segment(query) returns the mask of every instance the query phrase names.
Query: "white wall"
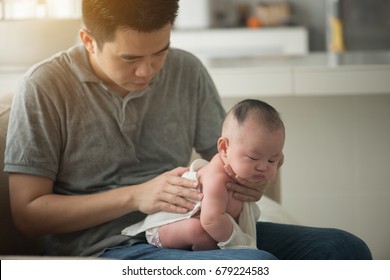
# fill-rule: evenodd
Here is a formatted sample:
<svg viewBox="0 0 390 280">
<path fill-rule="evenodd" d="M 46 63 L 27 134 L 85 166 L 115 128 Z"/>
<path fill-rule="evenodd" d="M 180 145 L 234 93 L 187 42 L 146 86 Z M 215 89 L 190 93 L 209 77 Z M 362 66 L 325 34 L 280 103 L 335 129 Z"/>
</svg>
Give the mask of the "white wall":
<svg viewBox="0 0 390 280">
<path fill-rule="evenodd" d="M 371 249 L 375 259 L 390 259 L 390 244 L 388 240 L 390 233 L 390 220 L 388 216 L 390 210 L 390 95 L 365 95 L 367 96 L 283 97 L 259 98 L 270 103 L 281 112 L 287 131 L 285 150 L 285 163 L 281 171 L 281 179 L 282 205 L 303 225 L 340 228 L 352 232 L 364 240 Z M 239 100 L 227 97 L 223 101 L 226 108 L 229 108 Z"/>
<path fill-rule="evenodd" d="M 78 36 L 78 31 L 81 26 L 81 19 L 40 19 L 38 20 L 9 20 L 0 21 L 0 36 L 1 40 L 0 47 L 0 94 L 4 94 L 15 90 L 17 82 L 28 68 L 32 65 L 43 60 L 60 51 L 69 48 L 79 41 Z"/>
<path fill-rule="evenodd" d="M 81 26 L 81 19 L 41 19 L 39 20 L 26 20 L 0 21 L 0 36 L 1 40 L 0 49 L 0 67 L 26 67 L 38 62 L 48 57 L 57 52 L 68 48 L 78 42 L 78 31 Z"/>
</svg>

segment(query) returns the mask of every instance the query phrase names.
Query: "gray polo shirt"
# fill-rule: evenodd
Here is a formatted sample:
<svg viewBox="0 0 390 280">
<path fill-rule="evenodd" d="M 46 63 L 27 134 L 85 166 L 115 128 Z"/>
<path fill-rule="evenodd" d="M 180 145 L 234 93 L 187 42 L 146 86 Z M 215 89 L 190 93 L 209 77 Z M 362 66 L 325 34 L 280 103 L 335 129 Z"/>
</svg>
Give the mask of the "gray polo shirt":
<svg viewBox="0 0 390 280">
<path fill-rule="evenodd" d="M 30 69 L 19 84 L 14 100 L 10 120 L 5 157 L 5 171 L 25 173 L 44 176 L 54 180 L 54 193 L 69 195 L 88 194 L 143 182 L 178 166 L 187 166 L 193 146 L 201 154 L 210 155 L 216 153 L 216 145 L 225 113 L 214 85 L 206 70 L 197 58 L 186 52 L 175 49 L 170 50 L 165 65 L 149 87 L 142 91 L 129 93 L 125 98 L 111 91 L 94 75 L 84 47 L 80 45 L 54 56 Z M 135 212 L 105 224 L 78 232 L 46 237 L 48 254 L 63 255 L 91 255 L 107 247 L 134 241 L 119 234 L 123 228 L 142 219 L 144 214 Z"/>
</svg>

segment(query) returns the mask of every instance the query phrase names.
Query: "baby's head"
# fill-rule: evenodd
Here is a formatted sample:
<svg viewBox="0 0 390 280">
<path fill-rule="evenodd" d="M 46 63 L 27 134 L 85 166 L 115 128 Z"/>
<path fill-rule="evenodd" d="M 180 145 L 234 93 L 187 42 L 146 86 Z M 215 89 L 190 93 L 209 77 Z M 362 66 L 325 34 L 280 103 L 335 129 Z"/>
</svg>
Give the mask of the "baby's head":
<svg viewBox="0 0 390 280">
<path fill-rule="evenodd" d="M 223 124 L 222 131 L 222 135 L 218 142 L 218 146 L 219 152 L 223 161 L 231 166 L 233 170 L 238 176 L 252 180 L 260 180 L 274 175 L 283 160 L 283 149 L 285 137 L 285 128 L 278 112 L 270 105 L 260 100 L 246 99 L 235 105 L 228 113 Z"/>
<path fill-rule="evenodd" d="M 280 117 L 280 114 L 276 110 L 276 109 L 267 103 L 259 100 L 251 99 L 245 99 L 237 104 L 231 108 L 226 117 L 223 126 L 222 131 L 222 135 L 231 131 L 231 130 L 226 128 L 229 127 L 233 124 L 234 125 L 242 126 L 248 120 L 252 120 L 260 126 L 264 126 L 270 130 L 270 131 L 274 131 L 280 129 L 284 130 L 284 126 L 283 122 Z"/>
</svg>

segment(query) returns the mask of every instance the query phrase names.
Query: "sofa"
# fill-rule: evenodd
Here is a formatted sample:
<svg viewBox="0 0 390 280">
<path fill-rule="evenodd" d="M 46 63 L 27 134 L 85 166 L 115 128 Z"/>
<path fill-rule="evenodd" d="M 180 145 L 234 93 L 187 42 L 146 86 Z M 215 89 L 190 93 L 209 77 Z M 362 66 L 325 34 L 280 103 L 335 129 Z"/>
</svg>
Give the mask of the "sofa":
<svg viewBox="0 0 390 280">
<path fill-rule="evenodd" d="M 6 137 L 6 134 L 12 98 L 12 94 L 2 94 L 0 97 L 0 255 L 40 255 L 42 251 L 38 240 L 33 240 L 25 238 L 15 227 L 13 223 L 10 208 L 8 181 L 8 173 L 3 172 L 4 162 L 4 153 Z"/>
<path fill-rule="evenodd" d="M 0 258 L 8 258 L 12 256 L 24 257 L 29 256 L 42 256 L 43 253 L 42 246 L 39 239 L 28 239 L 21 234 L 16 228 L 13 223 L 10 207 L 8 179 L 8 174 L 3 172 L 4 166 L 4 154 L 9 116 L 11 108 L 12 98 L 12 94 L 4 94 L 0 93 Z M 266 221 L 286 223 L 296 223 L 296 220 L 288 214 L 278 202 L 280 201 L 280 185 L 278 181 L 277 183 L 258 203 L 261 209 L 262 213 L 260 220 Z"/>
</svg>

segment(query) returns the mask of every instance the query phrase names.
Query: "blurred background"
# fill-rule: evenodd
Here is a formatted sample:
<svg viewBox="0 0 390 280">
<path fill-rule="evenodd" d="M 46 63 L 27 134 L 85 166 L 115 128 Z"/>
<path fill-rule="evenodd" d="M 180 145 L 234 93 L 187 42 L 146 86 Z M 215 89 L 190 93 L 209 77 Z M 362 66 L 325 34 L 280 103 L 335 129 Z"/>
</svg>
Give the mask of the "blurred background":
<svg viewBox="0 0 390 280">
<path fill-rule="evenodd" d="M 344 28 L 344 40 L 348 50 L 359 50 L 390 49 L 390 1 L 386 0 L 297 0 L 282 1 L 278 0 L 199 0 L 195 1 L 181 0 L 181 11 L 177 23 L 177 29 L 221 28 L 250 27 L 300 26 L 307 28 L 309 36 L 309 51 L 323 51 L 327 49 L 327 34 L 329 30 L 329 19 L 335 15 L 339 16 Z M 0 0 L 0 19 L 63 18 L 78 18 L 81 14 L 81 0 Z"/>
<path fill-rule="evenodd" d="M 195 1 L 183 0 L 182 7 L 184 13 L 179 14 L 178 27 L 183 28 L 229 28 L 250 26 L 254 27 L 299 26 L 305 27 L 309 35 L 309 51 L 323 51 L 327 49 L 327 34 L 329 30 L 329 20 L 333 17 L 338 15 L 343 23 L 345 32 L 344 37 L 345 43 L 349 50 L 359 50 L 390 49 L 390 0 L 343 0 L 337 1 L 329 0 L 291 0 L 287 1 L 271 0 L 266 1 L 252 0 L 199 0 Z"/>
<path fill-rule="evenodd" d="M 285 163 L 280 172 L 281 188 L 278 201 L 299 223 L 310 226 L 335 227 L 350 231 L 365 240 L 371 249 L 375 259 L 390 259 L 390 220 L 387 216 L 390 208 L 390 0 L 267 0 L 180 0 L 180 10 L 171 38 L 172 46 L 189 50 L 202 59 L 214 80 L 226 109 L 244 98 L 257 98 L 267 101 L 280 111 L 287 130 L 285 150 Z M 78 42 L 78 31 L 81 26 L 81 0 L 0 0 L 0 95 L 14 91 L 18 80 L 31 65 Z"/>
</svg>

